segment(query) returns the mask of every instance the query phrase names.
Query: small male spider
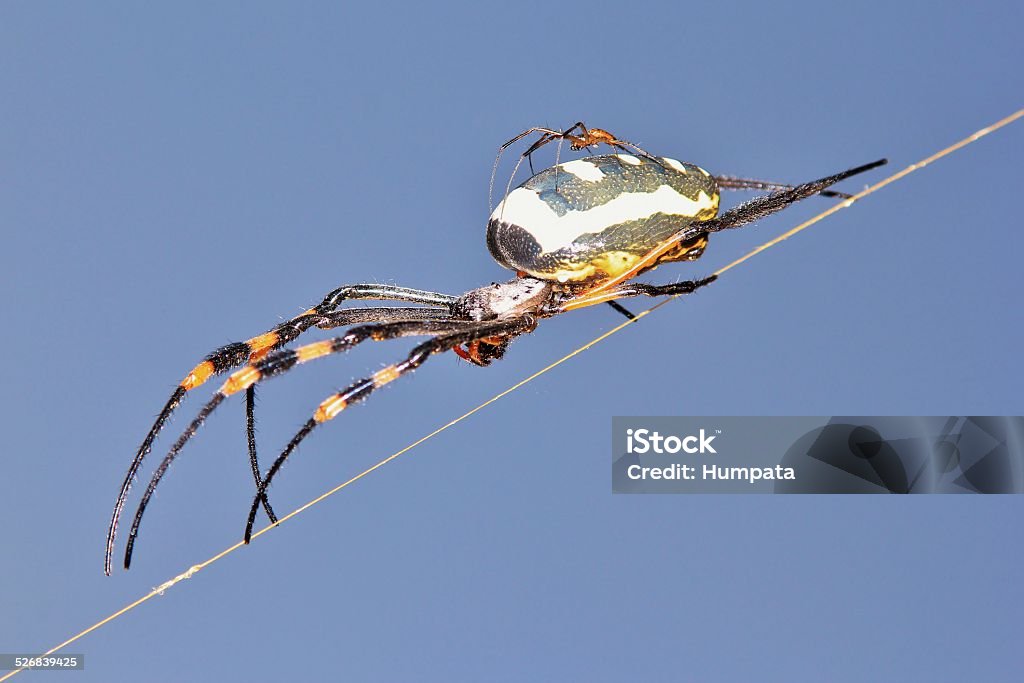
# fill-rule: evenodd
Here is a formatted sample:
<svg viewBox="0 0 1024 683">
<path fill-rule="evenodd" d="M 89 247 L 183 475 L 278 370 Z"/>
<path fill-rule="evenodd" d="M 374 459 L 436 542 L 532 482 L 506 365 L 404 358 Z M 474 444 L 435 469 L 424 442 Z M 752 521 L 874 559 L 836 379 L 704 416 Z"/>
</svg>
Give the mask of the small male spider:
<svg viewBox="0 0 1024 683">
<path fill-rule="evenodd" d="M 499 149 L 499 155 L 521 139 L 534 133 L 541 133 L 540 137 L 522 154 L 520 160 L 525 157 L 530 164 L 531 174 L 534 173 L 532 162 L 532 154 L 543 146 L 555 140 L 569 141 L 571 150 L 577 151 L 594 147 L 600 144 L 605 144 L 626 153 L 632 150 L 653 161 L 658 159 L 631 142 L 617 138 L 614 134 L 599 128 L 587 128 L 581 120 L 564 131 L 559 131 L 544 127 L 534 127 L 526 130 L 504 143 Z M 579 131 L 578 136 L 574 131 Z"/>
<path fill-rule="evenodd" d="M 825 190 L 833 184 L 887 163 L 884 159 L 796 186 L 710 174 L 697 166 L 665 157 L 655 157 L 603 130 L 586 128 L 581 122 L 564 131 L 533 127 L 503 145 L 501 151 L 533 132 L 542 135 L 520 158 L 519 162 L 552 140 L 567 140 L 575 150 L 601 143 L 639 153 L 592 156 L 549 167 L 507 194 L 489 217 L 486 239 L 490 254 L 503 266 L 517 272 L 514 279 L 477 288 L 458 296 L 389 285 L 364 284 L 346 285 L 332 291 L 318 305 L 256 337 L 217 348 L 190 371 L 175 389 L 139 448 L 120 489 L 108 531 L 104 571 L 110 574 L 116 530 L 133 480 L 159 432 L 187 393 L 231 368 L 246 364 L 231 374 L 176 441 L 153 474 L 131 525 L 123 565 L 128 569 L 143 513 L 159 482 L 179 452 L 212 413 L 229 395 L 245 391 L 250 458 L 257 491 L 248 515 L 244 539 L 248 542 L 261 503 L 271 521 L 277 521 L 267 499 L 267 488 L 287 458 L 312 431 L 376 390 L 419 367 L 432 355 L 451 350 L 478 367 L 502 357 L 513 339 L 533 331 L 541 319 L 599 303 L 608 303 L 629 317 L 630 313 L 615 302 L 626 297 L 688 294 L 712 282 L 716 276 L 661 285 L 631 282 L 633 278 L 664 263 L 695 260 L 703 253 L 711 233 L 741 227 L 815 194 L 849 196 Z M 365 341 L 380 341 L 413 336 L 427 337 L 402 360 L 353 383 L 323 400 L 262 477 L 256 460 L 253 415 L 254 385 L 309 361 L 348 350 Z M 718 215 L 720 188 L 774 190 Z M 352 326 L 340 336 L 289 349 L 283 349 L 310 328 L 329 329 Z M 402 302 L 413 306 L 338 308 L 343 302 L 357 300 Z"/>
</svg>

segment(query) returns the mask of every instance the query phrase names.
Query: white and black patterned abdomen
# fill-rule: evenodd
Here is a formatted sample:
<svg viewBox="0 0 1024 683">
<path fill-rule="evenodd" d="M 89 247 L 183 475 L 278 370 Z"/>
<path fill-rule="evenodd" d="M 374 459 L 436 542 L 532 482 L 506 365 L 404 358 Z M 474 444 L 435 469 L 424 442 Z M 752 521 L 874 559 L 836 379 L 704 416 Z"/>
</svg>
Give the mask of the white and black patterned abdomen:
<svg viewBox="0 0 1024 683">
<path fill-rule="evenodd" d="M 493 212 L 488 223 L 487 242 L 491 254 L 501 265 L 542 279 L 569 282 L 610 278 L 626 271 L 660 243 L 695 220 L 708 220 L 718 214 L 719 194 L 716 182 L 704 169 L 668 158 L 654 159 L 619 154 L 588 157 L 543 170 L 509 193 Z"/>
</svg>

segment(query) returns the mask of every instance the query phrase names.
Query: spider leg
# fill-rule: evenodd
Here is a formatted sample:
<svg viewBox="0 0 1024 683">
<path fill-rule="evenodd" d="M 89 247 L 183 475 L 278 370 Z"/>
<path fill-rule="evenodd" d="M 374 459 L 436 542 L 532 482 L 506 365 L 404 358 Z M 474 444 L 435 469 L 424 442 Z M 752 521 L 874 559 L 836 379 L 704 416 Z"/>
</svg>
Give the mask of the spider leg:
<svg viewBox="0 0 1024 683">
<path fill-rule="evenodd" d="M 534 133 L 542 133 L 540 140 L 531 147 L 531 152 L 536 147 L 542 146 L 551 140 L 561 136 L 563 132 L 544 127 L 533 127 L 524 131 L 512 138 L 508 140 L 500 146 L 493 164 L 489 185 L 488 200 L 489 210 L 493 210 L 493 189 L 498 165 L 503 154 L 509 147 L 523 138 Z M 516 171 L 524 158 L 529 155 L 529 153 L 522 155 L 516 165 Z M 513 172 L 513 179 L 515 172 Z"/>
<path fill-rule="evenodd" d="M 710 233 L 740 227 L 765 217 L 783 209 L 791 204 L 821 192 L 830 186 L 843 180 L 883 165 L 887 163 L 886 158 L 852 169 L 770 194 L 757 197 L 731 209 L 714 219 L 692 223 L 684 232 L 691 238 L 701 233 Z"/>
<path fill-rule="evenodd" d="M 356 324 L 403 321 L 427 321 L 432 320 L 449 321 L 454 320 L 451 311 L 446 308 L 416 307 L 368 307 L 366 308 L 348 308 L 324 315 L 316 327 L 323 330 L 327 330 Z"/>
<path fill-rule="evenodd" d="M 344 352 L 366 340 L 381 341 L 407 336 L 444 334 L 464 327 L 471 322 L 450 317 L 446 320 L 411 321 L 399 318 L 389 322 L 359 326 L 351 329 L 344 335 L 291 349 L 277 351 L 233 373 L 205 405 L 172 446 L 152 475 L 137 509 L 127 540 L 124 567 L 129 568 L 134 545 L 144 512 L 157 487 L 170 466 L 187 443 L 197 432 L 208 418 L 228 396 L 250 388 L 260 381 L 285 373 L 300 364 L 329 355 Z M 265 492 L 265 479 L 259 487 L 260 492 Z"/>
<path fill-rule="evenodd" d="M 398 318 L 410 320 L 426 320 L 447 319 L 451 317 L 449 309 L 417 307 L 400 308 L 388 307 L 345 309 L 326 315 L 315 327 L 325 330 L 354 324 L 394 320 Z M 259 466 L 255 436 L 255 385 L 247 387 L 245 398 L 247 443 L 251 469 L 257 490 L 262 485 L 261 470 Z M 264 495 L 262 502 L 265 511 L 272 524 L 276 523 L 277 519 L 268 499 Z"/>
<path fill-rule="evenodd" d="M 579 121 L 563 131 L 548 131 L 520 156 L 529 157 L 541 147 L 556 139 L 569 141 L 572 149 L 577 150 L 589 147 L 597 142 L 591 142 L 591 135 L 584 123 Z M 578 130 L 582 135 L 578 136 L 573 133 Z"/>
<path fill-rule="evenodd" d="M 530 146 L 520 157 L 528 157 L 545 145 L 556 139 L 568 140 L 574 144 L 578 141 L 585 141 L 589 136 L 586 126 L 580 121 L 563 131 L 555 130 L 543 127 L 535 127 L 522 133 L 504 144 L 500 150 L 502 152 L 515 142 L 529 134 L 537 132 L 542 133 L 541 137 Z M 584 135 L 581 138 L 572 134 L 578 130 Z"/>
<path fill-rule="evenodd" d="M 502 144 L 499 149 L 499 156 L 512 145 L 528 135 L 539 132 L 545 136 L 558 137 L 562 136 L 563 132 L 544 127 L 533 127 L 524 131 Z M 577 126 L 582 124 L 577 123 Z"/>
<path fill-rule="evenodd" d="M 144 458 L 149 452 L 155 439 L 188 392 L 204 383 L 210 378 L 246 361 L 253 361 L 294 340 L 302 333 L 322 320 L 325 315 L 332 312 L 343 302 L 349 300 L 388 300 L 438 306 L 450 307 L 457 297 L 445 294 L 388 285 L 357 284 L 340 287 L 328 293 L 320 304 L 262 334 L 243 342 L 232 343 L 218 348 L 192 369 L 178 385 L 157 417 L 136 453 L 122 484 L 111 516 L 105 552 L 104 569 L 108 576 L 111 571 L 113 548 L 118 524 L 130 489 Z"/>
<path fill-rule="evenodd" d="M 666 167 L 662 159 L 648 152 L 644 149 L 637 145 L 628 141 L 615 138 L 611 140 L 603 140 L 599 141 L 609 146 L 623 151 L 627 153 L 635 153 L 640 156 L 652 161 L 660 166 Z"/>
<path fill-rule="evenodd" d="M 729 176 L 712 176 L 717 183 L 720 189 L 741 190 L 750 189 L 776 191 L 793 189 L 794 186 L 790 184 Z M 818 193 L 822 197 L 842 198 L 847 199 L 853 195 L 841 192 L 828 190 L 824 190 Z"/>
<path fill-rule="evenodd" d="M 545 133 L 524 152 L 520 158 L 525 158 L 528 162 L 532 176 L 536 173 L 532 164 L 532 154 L 538 150 L 541 147 L 556 139 L 563 140 L 566 134 L 557 134 Z"/>
<path fill-rule="evenodd" d="M 628 319 L 633 320 L 637 318 L 630 310 L 613 300 L 605 301 L 610 307 L 618 312 Z"/>
<path fill-rule="evenodd" d="M 487 338 L 511 338 L 531 331 L 538 325 L 534 315 L 527 314 L 522 316 L 505 320 L 481 323 L 467 323 L 462 328 L 446 334 L 441 334 L 415 347 L 403 361 L 386 367 L 365 378 L 358 380 L 321 402 L 314 414 L 294 436 L 266 473 L 263 484 L 256 495 L 248 516 L 244 538 L 247 544 L 251 539 L 252 529 L 262 496 L 281 467 L 302 441 L 319 425 L 332 419 L 345 408 L 365 400 L 374 391 L 419 367 L 432 355 L 448 351 L 457 346 L 467 344 Z"/>
<path fill-rule="evenodd" d="M 539 140 L 518 158 L 511 174 L 505 188 L 504 197 L 507 197 L 520 167 L 524 159 L 527 160 L 532 176 L 535 172 L 532 163 L 532 153 L 538 148 L 556 139 L 560 141 L 564 139 L 564 134 L 556 131 L 552 131 L 548 132 L 547 129 L 536 129 L 545 131 Z M 501 150 L 495 161 L 489 185 L 489 210 L 493 210 L 493 186 L 499 159 L 501 155 Z M 559 145 L 555 166 L 557 165 L 561 149 L 561 145 Z"/>
<path fill-rule="evenodd" d="M 255 432 L 255 386 L 251 386 L 246 389 L 245 403 L 247 443 L 251 469 L 257 490 L 262 486 L 262 481 L 257 452 Z M 276 516 L 267 497 L 263 496 L 261 500 L 265 512 L 272 523 L 276 522 Z"/>
<path fill-rule="evenodd" d="M 583 121 L 578 121 L 571 126 L 560 133 L 560 137 L 571 140 L 575 131 L 582 133 L 582 139 L 589 139 L 591 135 Z"/>
<path fill-rule="evenodd" d="M 582 295 L 563 304 L 562 310 L 566 311 L 606 302 L 614 307 L 617 306 L 616 299 L 639 296 L 647 296 L 652 297 L 688 294 L 715 281 L 718 276 L 712 275 L 702 279 L 683 281 L 662 285 L 655 285 L 644 283 L 629 282 L 607 290 Z M 628 314 L 631 319 L 636 318 L 632 314 Z"/>
</svg>

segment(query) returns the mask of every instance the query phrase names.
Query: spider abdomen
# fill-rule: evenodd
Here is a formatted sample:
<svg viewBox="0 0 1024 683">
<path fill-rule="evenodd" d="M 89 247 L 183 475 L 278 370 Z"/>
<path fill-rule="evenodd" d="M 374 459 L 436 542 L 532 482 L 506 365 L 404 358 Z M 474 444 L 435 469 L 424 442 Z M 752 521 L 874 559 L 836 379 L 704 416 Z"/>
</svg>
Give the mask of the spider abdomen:
<svg viewBox="0 0 1024 683">
<path fill-rule="evenodd" d="M 492 256 L 503 266 L 542 279 L 563 282 L 579 282 L 609 278 L 630 270 L 642 257 L 691 222 L 711 219 L 718 213 L 719 195 L 716 180 L 700 167 L 666 158 L 658 159 L 620 154 L 589 157 L 543 170 L 509 193 L 493 212 L 488 223 L 487 243 Z"/>
</svg>

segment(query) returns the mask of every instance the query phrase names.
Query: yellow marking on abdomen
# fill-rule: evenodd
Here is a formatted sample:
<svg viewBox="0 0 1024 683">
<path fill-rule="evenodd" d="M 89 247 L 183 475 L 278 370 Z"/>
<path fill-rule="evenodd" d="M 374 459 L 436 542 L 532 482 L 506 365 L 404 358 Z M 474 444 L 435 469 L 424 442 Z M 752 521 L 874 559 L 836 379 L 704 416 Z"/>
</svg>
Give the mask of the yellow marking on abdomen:
<svg viewBox="0 0 1024 683">
<path fill-rule="evenodd" d="M 375 387 L 379 387 L 391 382 L 398 378 L 400 374 L 396 366 L 392 365 L 382 369 L 375 373 L 372 377 Z"/>
<path fill-rule="evenodd" d="M 261 372 L 253 366 L 247 366 L 231 375 L 221 388 L 220 393 L 226 396 L 231 395 L 249 387 L 261 378 Z"/>
<path fill-rule="evenodd" d="M 329 339 L 323 341 L 310 344 L 295 349 L 298 362 L 302 363 L 313 359 L 325 356 L 330 354 L 332 349 L 332 343 Z"/>
<path fill-rule="evenodd" d="M 330 420 L 347 407 L 345 399 L 339 394 L 335 394 L 322 402 L 314 414 L 314 418 L 315 422 L 320 423 Z"/>
<path fill-rule="evenodd" d="M 181 382 L 179 386 L 187 391 L 199 386 L 209 379 L 214 373 L 214 364 L 210 361 L 203 361 L 194 368 Z"/>
</svg>

